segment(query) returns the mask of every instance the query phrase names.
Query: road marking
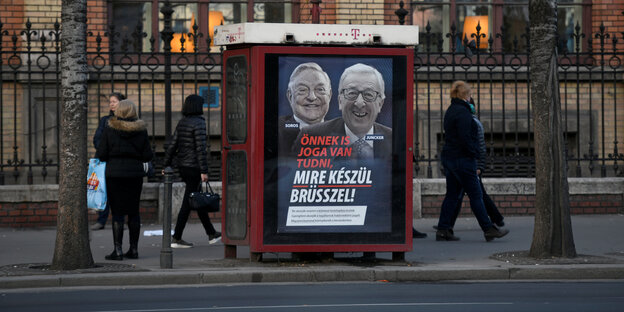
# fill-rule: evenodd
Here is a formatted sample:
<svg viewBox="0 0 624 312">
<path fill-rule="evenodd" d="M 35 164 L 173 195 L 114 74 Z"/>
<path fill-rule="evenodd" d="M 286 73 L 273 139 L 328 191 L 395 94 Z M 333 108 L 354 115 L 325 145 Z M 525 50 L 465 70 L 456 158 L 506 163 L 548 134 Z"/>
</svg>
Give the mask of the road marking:
<svg viewBox="0 0 624 312">
<path fill-rule="evenodd" d="M 116 310 L 94 311 L 95 312 L 156 312 L 179 311 L 206 311 L 225 310 L 248 309 L 282 309 L 286 308 L 290 309 L 293 308 L 331 308 L 338 307 L 336 308 L 349 307 L 372 307 L 395 306 L 444 306 L 481 305 L 513 305 L 513 302 L 464 302 L 450 303 L 440 302 L 422 303 L 383 303 L 361 304 L 321 304 L 315 305 L 311 304 L 289 305 L 252 306 L 233 306 L 213 307 L 191 308 L 186 308 L 156 309 L 121 310 Z"/>
</svg>

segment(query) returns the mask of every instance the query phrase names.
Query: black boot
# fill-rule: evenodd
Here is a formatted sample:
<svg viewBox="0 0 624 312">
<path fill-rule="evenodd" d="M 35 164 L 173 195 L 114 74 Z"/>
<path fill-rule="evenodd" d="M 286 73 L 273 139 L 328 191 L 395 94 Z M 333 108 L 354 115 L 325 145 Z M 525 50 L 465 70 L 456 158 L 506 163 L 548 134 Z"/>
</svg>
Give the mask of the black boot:
<svg viewBox="0 0 624 312">
<path fill-rule="evenodd" d="M 138 242 L 140 234 L 140 222 L 137 220 L 129 220 L 128 224 L 129 234 L 130 247 L 124 255 L 126 258 L 133 259 L 138 259 Z"/>
<path fill-rule="evenodd" d="M 452 229 L 440 230 L 439 228 L 436 233 L 436 241 L 456 241 L 460 240 L 460 238 L 454 235 L 454 233 Z"/>
<path fill-rule="evenodd" d="M 484 236 L 487 242 L 491 241 L 495 238 L 500 238 L 508 234 L 510 230 L 504 229 L 499 229 L 495 226 L 493 226 L 484 232 Z"/>
<path fill-rule="evenodd" d="M 123 260 L 122 242 L 123 236 L 123 223 L 113 221 L 112 227 L 114 244 L 114 248 L 113 252 L 109 255 L 105 256 L 105 260 Z"/>
<path fill-rule="evenodd" d="M 415 238 L 425 238 L 428 236 L 426 235 L 428 234 L 417 231 L 415 228 L 412 228 L 412 237 Z"/>
</svg>

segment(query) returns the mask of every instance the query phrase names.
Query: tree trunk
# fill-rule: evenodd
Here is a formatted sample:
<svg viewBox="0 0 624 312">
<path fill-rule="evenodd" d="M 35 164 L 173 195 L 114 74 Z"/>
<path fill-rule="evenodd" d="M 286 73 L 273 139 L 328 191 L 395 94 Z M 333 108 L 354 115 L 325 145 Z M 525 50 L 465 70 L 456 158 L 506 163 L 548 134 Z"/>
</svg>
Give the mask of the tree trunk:
<svg viewBox="0 0 624 312">
<path fill-rule="evenodd" d="M 529 4 L 530 34 L 530 78 L 531 102 L 533 111 L 536 172 L 535 222 L 532 245 L 530 251 L 530 256 L 537 258 L 560 257 L 576 257 L 576 252 L 573 238 L 570 214 L 569 191 L 564 150 L 564 140 L 562 131 L 556 47 L 557 37 L 557 7 L 556 0 L 530 0 Z"/>
<path fill-rule="evenodd" d="M 86 0 L 63 0 L 61 16 L 62 21 L 61 50 L 61 86 L 62 100 L 60 145 L 60 172 L 57 229 L 56 241 L 52 268 L 58 270 L 71 270 L 92 267 L 94 263 L 89 244 L 88 221 L 86 204 L 87 146 L 86 134 L 87 130 L 86 118 L 87 108 L 87 84 L 88 72 L 86 56 L 86 15 L 87 11 Z"/>
</svg>

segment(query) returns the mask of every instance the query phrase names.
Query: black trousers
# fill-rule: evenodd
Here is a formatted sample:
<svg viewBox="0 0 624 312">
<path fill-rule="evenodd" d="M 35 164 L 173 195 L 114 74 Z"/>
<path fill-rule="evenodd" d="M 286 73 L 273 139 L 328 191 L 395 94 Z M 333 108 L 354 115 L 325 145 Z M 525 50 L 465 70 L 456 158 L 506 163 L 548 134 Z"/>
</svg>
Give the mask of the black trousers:
<svg viewBox="0 0 624 312">
<path fill-rule="evenodd" d="M 129 219 L 134 219 L 139 217 L 140 196 L 142 191 L 143 177 L 106 177 L 107 195 L 107 201 L 112 213 L 114 221 L 123 222 L 125 215 L 129 215 Z"/>
<path fill-rule="evenodd" d="M 480 186 L 483 196 L 483 200 L 486 211 L 488 215 L 493 223 L 497 223 L 502 222 L 504 218 L 498 209 L 496 205 L 486 192 L 482 180 L 482 176 L 478 175 L 479 182 Z M 461 195 L 453 218 L 452 225 L 454 226 L 455 222 L 459 215 L 461 210 L 463 199 L 463 191 Z"/>
<path fill-rule="evenodd" d="M 180 240 L 182 238 L 183 232 L 189 217 L 191 211 L 189 203 L 189 197 L 190 193 L 198 190 L 201 182 L 201 174 L 198 168 L 184 167 L 179 167 L 179 172 L 182 179 L 185 184 L 185 191 L 181 207 L 177 219 L 173 238 Z M 207 212 L 197 211 L 197 214 L 204 228 L 207 235 L 212 235 L 217 232 L 211 222 Z"/>
</svg>

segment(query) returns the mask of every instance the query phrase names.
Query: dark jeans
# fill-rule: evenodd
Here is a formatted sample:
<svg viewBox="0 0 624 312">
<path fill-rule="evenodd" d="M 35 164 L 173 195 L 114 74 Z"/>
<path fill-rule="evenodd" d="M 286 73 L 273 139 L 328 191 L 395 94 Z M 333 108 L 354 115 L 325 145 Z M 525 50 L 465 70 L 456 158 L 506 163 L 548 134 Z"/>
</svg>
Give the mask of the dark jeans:
<svg viewBox="0 0 624 312">
<path fill-rule="evenodd" d="M 486 192 L 483 184 L 481 175 L 478 176 L 482 192 L 484 205 L 487 213 L 493 223 L 497 223 L 502 222 L 504 218 L 501 214 L 496 205 Z M 454 228 L 455 221 L 458 217 L 460 213 L 463 200 L 463 191 L 460 199 L 458 202 L 457 208 L 452 224 Z"/>
<path fill-rule="evenodd" d="M 185 191 L 181 207 L 177 219 L 173 238 L 180 240 L 189 217 L 191 209 L 189 203 L 189 197 L 190 193 L 198 190 L 201 182 L 201 174 L 198 168 L 180 167 L 179 172 L 182 179 L 185 184 Z M 207 212 L 197 211 L 198 216 L 204 228 L 207 235 L 212 235 L 216 233 L 216 231 L 211 222 Z"/>
<path fill-rule="evenodd" d="M 110 211 L 110 207 L 108 201 L 107 203 L 104 210 L 98 211 L 98 214 L 97 223 L 104 225 L 106 224 Z"/>
<path fill-rule="evenodd" d="M 442 206 L 438 226 L 439 230 L 452 229 L 456 216 L 457 206 L 461 201 L 464 190 L 469 197 L 471 208 L 482 230 L 486 231 L 493 226 L 489 218 L 486 211 L 483 200 L 483 194 L 480 182 L 476 172 L 476 160 L 469 158 L 447 159 L 443 157 L 442 162 L 445 170 L 447 191 Z"/>
</svg>

